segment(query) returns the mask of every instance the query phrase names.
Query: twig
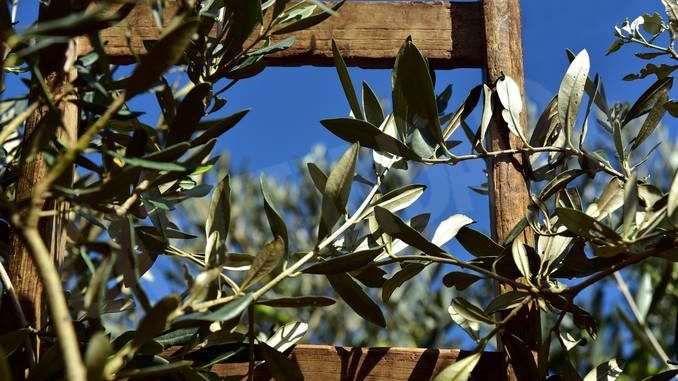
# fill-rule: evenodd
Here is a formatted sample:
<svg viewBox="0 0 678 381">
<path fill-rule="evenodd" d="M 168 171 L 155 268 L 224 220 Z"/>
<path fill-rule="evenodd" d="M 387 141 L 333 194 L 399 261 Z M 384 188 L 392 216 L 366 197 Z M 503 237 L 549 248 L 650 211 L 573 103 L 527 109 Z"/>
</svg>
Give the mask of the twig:
<svg viewBox="0 0 678 381">
<path fill-rule="evenodd" d="M 47 302 L 50 309 L 52 321 L 56 332 L 64 363 L 67 381 L 87 381 L 87 372 L 82 359 L 76 333 L 73 326 L 70 314 L 59 275 L 52 261 L 50 253 L 45 245 L 39 232 L 36 227 L 24 227 L 21 232 L 29 248 L 41 279 L 44 284 L 44 289 L 47 295 Z"/>
<path fill-rule="evenodd" d="M 9 296 L 13 306 L 21 327 L 24 328 L 29 326 L 24 314 L 17 295 L 10 278 L 2 262 L 0 260 L 0 279 L 6 292 Z M 30 337 L 26 337 L 25 342 L 27 354 L 29 362 L 29 368 L 32 369 L 35 364 L 36 356 Z"/>
</svg>

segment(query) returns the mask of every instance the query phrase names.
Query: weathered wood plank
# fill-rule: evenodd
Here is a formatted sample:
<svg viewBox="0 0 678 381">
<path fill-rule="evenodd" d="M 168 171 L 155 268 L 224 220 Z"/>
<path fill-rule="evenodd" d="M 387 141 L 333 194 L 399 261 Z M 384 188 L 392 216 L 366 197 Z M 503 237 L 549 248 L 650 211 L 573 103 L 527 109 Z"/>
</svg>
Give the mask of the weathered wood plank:
<svg viewBox="0 0 678 381">
<path fill-rule="evenodd" d="M 348 2 L 342 7 L 339 14 L 308 30 L 293 33 L 296 39 L 295 44 L 289 49 L 275 54 L 269 60 L 269 65 L 282 66 L 300 66 L 304 65 L 333 66 L 331 40 L 335 39 L 348 65 L 375 68 L 390 68 L 399 49 L 406 37 L 410 35 L 434 68 L 481 67 L 484 62 L 484 45 L 480 3 L 416 2 Z M 157 39 L 159 34 L 149 6 L 138 5 L 123 23 L 101 32 L 106 51 L 119 63 L 134 62 L 133 52 L 140 55 L 145 53 L 143 41 Z M 79 40 L 79 52 L 83 54 L 91 50 L 89 40 L 85 37 Z M 125 34 L 129 31 L 131 38 L 131 46 Z M 275 38 L 282 39 L 288 36 L 283 35 Z"/>
<path fill-rule="evenodd" d="M 377 381 L 396 381 L 403 380 L 418 381 L 429 380 L 448 365 L 470 353 L 455 349 L 386 348 L 357 348 L 320 345 L 297 345 L 289 357 L 298 364 L 306 381 L 339 381 L 354 380 Z M 485 352 L 473 373 L 477 380 L 498 380 L 502 372 L 499 352 Z M 248 363 L 215 364 L 212 370 L 222 377 L 231 376 L 241 376 L 245 380 L 248 368 Z M 255 375 L 255 380 L 267 380 L 271 379 L 265 367 L 259 367 Z M 171 349 L 162 355 L 170 359 L 175 350 Z"/>
</svg>

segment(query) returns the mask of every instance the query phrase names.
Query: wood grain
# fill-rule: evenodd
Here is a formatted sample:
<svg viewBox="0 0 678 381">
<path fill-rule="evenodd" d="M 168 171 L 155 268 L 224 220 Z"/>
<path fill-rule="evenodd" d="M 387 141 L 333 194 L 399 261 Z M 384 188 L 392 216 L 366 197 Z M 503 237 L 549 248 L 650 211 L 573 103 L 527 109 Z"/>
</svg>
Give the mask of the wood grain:
<svg viewBox="0 0 678 381">
<path fill-rule="evenodd" d="M 480 3 L 416 2 L 348 2 L 342 6 L 338 15 L 331 17 L 311 29 L 293 33 L 296 41 L 291 48 L 273 55 L 268 59 L 268 64 L 276 66 L 334 66 L 330 40 L 335 39 L 348 65 L 372 68 L 390 68 L 399 49 L 406 37 L 411 35 L 418 47 L 429 60 L 432 66 L 439 69 L 465 67 L 482 67 L 484 60 L 483 37 Z M 113 61 L 120 63 L 134 63 L 134 54 L 144 55 L 144 41 L 158 39 L 159 31 L 154 22 L 150 7 L 139 4 L 123 22 L 102 32 L 101 36 L 106 52 L 112 56 Z M 92 50 L 89 39 L 84 37 L 79 40 L 79 53 L 84 54 Z M 169 8 L 166 19 L 170 18 L 175 11 Z M 281 35 L 274 38 L 279 40 L 289 36 Z M 131 38 L 129 45 L 126 35 L 129 31 Z"/>
<path fill-rule="evenodd" d="M 485 29 L 486 51 L 486 82 L 493 83 L 507 74 L 518 83 L 525 106 L 524 78 L 520 7 L 518 0 L 483 0 L 483 16 Z M 493 158 L 488 165 L 491 227 L 494 239 L 502 243 L 513 228 L 524 216 L 530 202 L 530 187 L 528 179 L 523 168 L 523 158 L 519 155 Z M 530 348 L 534 357 L 537 357 L 541 334 L 538 310 L 534 305 L 525 309 L 508 324 L 507 330 L 523 340 Z M 511 133 L 501 115 L 501 104 L 496 98 L 491 128 L 489 145 L 493 151 L 522 147 L 520 139 Z M 529 245 L 534 245 L 534 235 L 528 227 L 519 237 Z M 504 378 L 510 380 L 519 379 L 509 361 Z M 527 126 L 526 106 L 520 116 L 520 122 L 523 127 Z M 511 291 L 512 287 L 506 284 L 499 284 L 498 293 Z"/>
<path fill-rule="evenodd" d="M 302 372 L 305 381 L 339 381 L 360 380 L 371 381 L 384 380 L 403 381 L 407 380 L 422 381 L 431 379 L 447 366 L 471 353 L 453 349 L 389 348 L 358 348 L 321 345 L 297 345 L 291 353 L 290 358 L 297 363 Z M 500 354 L 495 352 L 485 352 L 473 373 L 476 380 L 497 380 L 501 375 Z M 248 367 L 247 363 L 214 364 L 212 370 L 222 377 L 235 377 L 232 379 L 245 379 Z M 257 367 L 254 379 L 259 381 L 272 379 L 265 366 Z M 170 349 L 163 353 L 163 357 L 169 358 L 180 349 Z"/>
</svg>

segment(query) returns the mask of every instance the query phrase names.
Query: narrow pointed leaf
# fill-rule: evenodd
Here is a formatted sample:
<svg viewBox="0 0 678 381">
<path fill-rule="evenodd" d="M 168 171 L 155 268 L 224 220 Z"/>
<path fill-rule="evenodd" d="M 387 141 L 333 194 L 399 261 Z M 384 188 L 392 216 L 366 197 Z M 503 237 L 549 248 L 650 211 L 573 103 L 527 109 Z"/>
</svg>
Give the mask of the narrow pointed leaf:
<svg viewBox="0 0 678 381">
<path fill-rule="evenodd" d="M 275 380 L 286 381 L 302 381 L 304 378 L 302 373 L 297 363 L 291 360 L 275 349 L 260 341 L 259 346 L 263 358 L 264 358 L 266 366 Z"/>
<path fill-rule="evenodd" d="M 355 171 L 359 148 L 359 144 L 353 144 L 343 155 L 335 165 L 327 179 L 322 201 L 321 216 L 319 225 L 318 242 L 325 238 L 340 217 L 345 211 Z"/>
<path fill-rule="evenodd" d="M 432 381 L 467 381 L 471 378 L 471 373 L 479 361 L 481 356 L 481 353 L 474 353 L 468 357 L 458 360 L 441 371 Z"/>
<path fill-rule="evenodd" d="M 355 312 L 366 320 L 381 327 L 385 328 L 386 324 L 384 316 L 378 305 L 372 300 L 348 274 L 328 274 L 327 277 L 332 287 L 337 293 Z"/>
<path fill-rule="evenodd" d="M 468 252 L 477 257 L 490 256 L 498 256 L 504 249 L 503 247 L 484 234 L 468 227 L 462 227 L 456 235 L 456 238 L 459 242 Z"/>
<path fill-rule="evenodd" d="M 303 270 L 304 273 L 317 274 L 330 274 L 343 273 L 360 269 L 366 265 L 372 263 L 377 256 L 383 252 L 382 247 L 377 249 L 367 250 L 339 256 L 314 264 Z"/>
<path fill-rule="evenodd" d="M 660 79 L 651 85 L 638 99 L 632 106 L 627 113 L 622 126 L 627 124 L 632 120 L 641 116 L 651 111 L 657 103 L 657 99 L 667 94 L 672 87 L 673 83 L 673 77 L 665 77 L 667 78 Z"/>
<path fill-rule="evenodd" d="M 196 32 L 199 22 L 196 18 L 182 22 L 165 33 L 150 49 L 146 55 L 144 55 L 132 74 L 125 82 L 127 85 L 126 90 L 126 97 L 130 98 L 146 90 L 155 83 L 162 74 L 181 59 L 184 53 L 191 42 L 193 34 Z"/>
<path fill-rule="evenodd" d="M 331 119 L 321 120 L 322 125 L 335 135 L 344 140 L 351 143 L 360 143 L 361 146 L 388 153 L 410 160 L 420 160 L 419 156 L 406 145 L 397 139 L 386 134 L 370 123 L 356 119 L 348 118 L 339 118 L 337 119 Z"/>
<path fill-rule="evenodd" d="M 572 141 L 573 129 L 576 122 L 580 106 L 584 93 L 590 67 L 590 63 L 589 56 L 586 50 L 582 50 L 574 59 L 571 63 L 561 83 L 558 94 L 558 113 L 560 122 L 569 145 Z"/>
<path fill-rule="evenodd" d="M 419 232 L 408 225 L 401 219 L 386 209 L 377 206 L 375 209 L 375 216 L 380 228 L 391 237 L 399 239 L 411 246 L 416 248 L 429 255 L 448 257 L 448 255 L 439 247 L 432 243 L 422 236 Z"/>
<path fill-rule="evenodd" d="M 177 111 L 175 118 L 169 126 L 165 146 L 168 147 L 183 142 L 189 142 L 200 120 L 204 115 L 206 107 L 212 94 L 212 89 L 210 84 L 206 83 L 202 83 L 195 86 L 184 98 L 179 105 Z"/>
<path fill-rule="evenodd" d="M 637 177 L 634 173 L 627 181 L 624 187 L 623 221 L 622 228 L 623 235 L 626 237 L 630 237 L 632 230 L 635 225 L 636 218 L 636 214 L 639 205 L 638 190 Z"/>
<path fill-rule="evenodd" d="M 460 229 L 475 222 L 470 218 L 461 214 L 455 214 L 444 220 L 439 224 L 435 231 L 431 242 L 437 246 L 441 247 L 455 237 Z"/>
<path fill-rule="evenodd" d="M 389 279 L 385 282 L 382 288 L 382 300 L 387 303 L 390 299 L 390 298 L 394 291 L 408 280 L 414 277 L 422 271 L 426 266 L 426 265 L 419 263 L 405 263 L 402 268 Z"/>
<path fill-rule="evenodd" d="M 280 261 L 285 253 L 284 248 L 284 242 L 281 237 L 276 237 L 275 240 L 265 245 L 260 251 L 255 258 L 246 277 L 241 286 L 241 289 L 245 289 L 254 284 L 273 271 Z"/>
<path fill-rule="evenodd" d="M 284 252 L 288 253 L 288 231 L 284 219 L 283 219 L 273 203 L 270 195 L 266 188 L 264 176 L 261 173 L 260 180 L 260 186 L 264 201 L 264 208 L 273 236 L 282 238 L 284 245 Z"/>
<path fill-rule="evenodd" d="M 374 202 L 367 207 L 357 220 L 358 221 L 362 220 L 370 216 L 374 213 L 374 207 L 377 206 L 387 209 L 392 212 L 395 212 L 406 208 L 415 202 L 422 195 L 426 188 L 426 185 L 416 184 L 411 184 L 391 191 Z"/>
<path fill-rule="evenodd" d="M 332 39 L 332 48 L 335 65 L 339 78 L 347 100 L 355 118 L 360 119 L 364 119 L 364 117 L 351 79 L 348 70 L 335 41 Z"/>
<path fill-rule="evenodd" d="M 383 121 L 385 117 L 384 112 L 378 98 L 374 92 L 366 82 L 362 82 L 362 93 L 363 107 L 365 114 L 365 120 L 374 125 L 375 126 L 379 126 Z"/>
<path fill-rule="evenodd" d="M 515 81 L 509 76 L 505 76 L 504 78 L 497 81 L 496 90 L 498 97 L 504 109 L 502 113 L 503 118 L 511 132 L 522 140 L 526 142 L 524 127 L 521 123 L 520 115 L 523 109 L 522 95 L 519 87 Z"/>
</svg>

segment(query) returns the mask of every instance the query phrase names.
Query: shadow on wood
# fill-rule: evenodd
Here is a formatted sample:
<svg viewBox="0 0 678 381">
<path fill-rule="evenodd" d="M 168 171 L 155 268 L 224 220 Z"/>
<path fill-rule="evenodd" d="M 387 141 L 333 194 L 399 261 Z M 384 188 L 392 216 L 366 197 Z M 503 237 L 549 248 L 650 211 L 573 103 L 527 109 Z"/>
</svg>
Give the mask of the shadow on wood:
<svg viewBox="0 0 678 381">
<path fill-rule="evenodd" d="M 297 345 L 291 353 L 290 358 L 297 363 L 307 381 L 384 381 L 388 380 L 401 381 L 415 381 L 430 380 L 447 366 L 462 358 L 469 356 L 470 352 L 452 349 L 388 348 L 358 348 L 321 345 Z M 501 358 L 498 352 L 485 352 L 473 373 L 476 380 L 499 380 L 502 374 Z M 248 364 L 244 362 L 216 364 L 211 369 L 222 377 L 233 379 L 246 379 Z M 255 373 L 254 380 L 268 380 L 272 379 L 265 366 L 260 366 Z M 170 349 L 162 355 L 170 359 L 179 349 Z"/>
</svg>

